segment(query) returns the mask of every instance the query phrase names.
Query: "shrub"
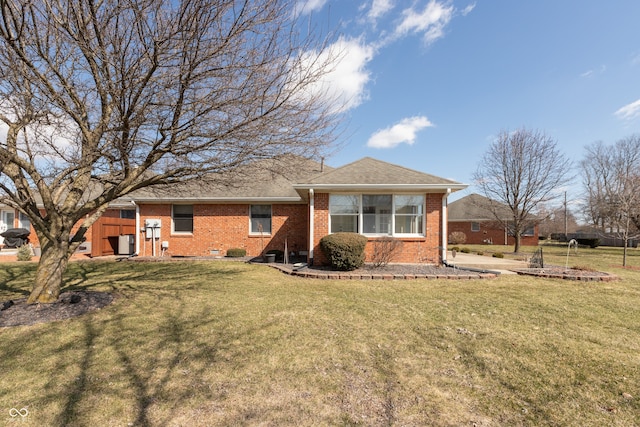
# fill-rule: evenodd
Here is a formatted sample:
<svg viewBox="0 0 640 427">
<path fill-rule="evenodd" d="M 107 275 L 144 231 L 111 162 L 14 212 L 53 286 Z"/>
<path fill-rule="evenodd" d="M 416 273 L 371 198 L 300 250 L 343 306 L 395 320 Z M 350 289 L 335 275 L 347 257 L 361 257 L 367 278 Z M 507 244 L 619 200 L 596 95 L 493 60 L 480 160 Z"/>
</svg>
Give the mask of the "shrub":
<svg viewBox="0 0 640 427">
<path fill-rule="evenodd" d="M 18 250 L 16 256 L 18 261 L 30 261 L 32 257 L 32 250 L 30 246 L 26 244 L 23 244 Z"/>
<path fill-rule="evenodd" d="M 492 256 L 496 258 L 502 258 L 500 259 L 504 258 L 504 254 L 500 252 L 497 252 L 492 255 Z"/>
<path fill-rule="evenodd" d="M 479 251 L 478 250 L 477 255 L 481 256 L 485 254 L 481 251 Z"/>
<path fill-rule="evenodd" d="M 460 247 L 456 246 L 454 246 L 449 250 L 458 252 L 460 251 Z"/>
<path fill-rule="evenodd" d="M 349 271 L 354 270 L 360 267 L 364 264 L 365 256 L 364 251 L 367 240 L 365 236 L 360 235 L 356 233 L 340 232 L 324 236 L 320 241 L 320 246 L 324 254 L 328 259 L 333 269 L 341 271 Z"/>
<path fill-rule="evenodd" d="M 460 252 L 464 253 L 468 253 L 467 254 L 471 252 L 472 251 L 468 248 L 464 247 L 460 249 Z"/>
<path fill-rule="evenodd" d="M 228 257 L 242 257 L 246 256 L 246 249 L 240 248 L 231 248 L 227 250 L 226 255 Z"/>
<path fill-rule="evenodd" d="M 373 253 L 371 261 L 372 265 L 376 268 L 386 266 L 393 258 L 396 252 L 402 248 L 403 244 L 401 240 L 388 236 L 383 237 L 373 241 Z"/>
<path fill-rule="evenodd" d="M 453 231 L 449 236 L 449 242 L 453 244 L 462 244 L 466 242 L 466 235 L 464 232 L 458 231 Z"/>
<path fill-rule="evenodd" d="M 578 244 L 588 246 L 591 248 L 595 248 L 599 246 L 600 244 L 600 239 L 596 238 L 579 238 L 575 240 L 577 240 Z"/>
</svg>

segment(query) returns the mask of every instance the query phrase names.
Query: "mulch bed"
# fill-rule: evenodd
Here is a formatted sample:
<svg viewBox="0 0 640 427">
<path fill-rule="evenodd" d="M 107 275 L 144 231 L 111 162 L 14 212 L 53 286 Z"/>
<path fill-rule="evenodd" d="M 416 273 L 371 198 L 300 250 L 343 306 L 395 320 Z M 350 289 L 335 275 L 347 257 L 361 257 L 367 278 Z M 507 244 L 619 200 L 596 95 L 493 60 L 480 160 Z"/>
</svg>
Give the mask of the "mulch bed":
<svg viewBox="0 0 640 427">
<path fill-rule="evenodd" d="M 476 271 L 468 269 L 439 266 L 424 264 L 390 264 L 376 268 L 370 265 L 366 265 L 353 271 L 335 271 L 326 266 L 305 266 L 301 268 L 291 264 L 272 263 L 267 265 L 291 275 L 310 278 L 327 279 L 380 280 L 400 280 L 423 279 L 480 279 L 493 278 L 498 277 L 496 273 L 489 271 Z"/>
<path fill-rule="evenodd" d="M 104 292 L 82 291 L 70 291 L 62 293 L 56 302 L 49 304 L 27 304 L 25 298 L 6 301 L 0 304 L 0 327 L 31 325 L 39 323 L 46 323 L 75 317 L 104 307 L 110 304 L 114 300 L 114 296 L 110 293 Z"/>
</svg>

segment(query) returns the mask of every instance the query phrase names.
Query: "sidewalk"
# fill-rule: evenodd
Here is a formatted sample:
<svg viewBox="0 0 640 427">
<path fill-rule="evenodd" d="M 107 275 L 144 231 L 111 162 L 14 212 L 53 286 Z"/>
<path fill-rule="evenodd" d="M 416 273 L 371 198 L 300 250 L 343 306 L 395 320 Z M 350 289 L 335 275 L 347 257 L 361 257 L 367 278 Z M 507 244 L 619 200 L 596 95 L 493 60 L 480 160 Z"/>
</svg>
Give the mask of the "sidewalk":
<svg viewBox="0 0 640 427">
<path fill-rule="evenodd" d="M 489 256 L 482 256 L 474 254 L 470 254 L 457 252 L 455 258 L 453 256 L 450 250 L 447 255 L 447 261 L 450 265 L 454 265 L 457 267 L 467 267 L 481 269 L 500 271 L 502 273 L 513 273 L 509 270 L 527 268 L 529 264 L 525 261 L 521 261 L 503 258 L 496 258 Z"/>
</svg>

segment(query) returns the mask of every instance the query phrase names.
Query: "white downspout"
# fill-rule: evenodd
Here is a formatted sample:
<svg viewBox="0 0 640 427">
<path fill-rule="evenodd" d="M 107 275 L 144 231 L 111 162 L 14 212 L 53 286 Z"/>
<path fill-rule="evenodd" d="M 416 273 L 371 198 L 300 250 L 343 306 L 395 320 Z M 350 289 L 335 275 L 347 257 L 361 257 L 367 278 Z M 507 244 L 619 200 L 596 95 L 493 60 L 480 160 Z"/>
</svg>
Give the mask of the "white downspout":
<svg viewBox="0 0 640 427">
<path fill-rule="evenodd" d="M 308 261 L 309 265 L 313 265 L 314 249 L 314 189 L 309 189 L 309 229 L 310 227 L 309 234 L 309 246 Z"/>
<path fill-rule="evenodd" d="M 140 212 L 139 206 L 136 203 L 136 202 L 132 200 L 131 202 L 135 207 L 135 236 L 134 234 L 135 242 L 135 251 L 134 255 L 139 257 L 140 247 Z"/>
<path fill-rule="evenodd" d="M 451 188 L 448 188 L 445 194 L 443 194 L 442 201 L 442 224 L 441 228 L 442 230 L 442 242 L 441 249 L 442 247 L 441 258 L 443 263 L 447 261 L 447 255 L 448 233 L 448 212 L 447 214 L 448 197 L 451 192 Z"/>
</svg>

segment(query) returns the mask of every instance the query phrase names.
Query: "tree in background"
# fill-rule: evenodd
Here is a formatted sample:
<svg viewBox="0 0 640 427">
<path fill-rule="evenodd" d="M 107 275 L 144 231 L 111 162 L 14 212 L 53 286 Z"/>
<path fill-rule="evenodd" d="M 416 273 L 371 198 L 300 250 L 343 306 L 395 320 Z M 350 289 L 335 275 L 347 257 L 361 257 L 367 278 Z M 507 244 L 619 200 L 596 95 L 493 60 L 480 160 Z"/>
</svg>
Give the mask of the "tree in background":
<svg viewBox="0 0 640 427">
<path fill-rule="evenodd" d="M 7 133 L 0 145 L 0 202 L 15 208 L 29 217 L 43 249 L 29 303 L 56 301 L 69 258 L 80 245 L 88 228 L 102 215 L 111 201 L 144 187 L 178 182 L 229 172 L 253 160 L 279 158 L 288 153 L 319 158 L 334 140 L 338 111 L 319 90 L 324 75 L 331 70 L 335 57 L 321 41 L 297 33 L 293 2 L 276 0 L 196 0 L 185 2 L 169 0 L 68 0 L 55 2 L 7 0 L 0 2 L 0 121 Z"/>
<path fill-rule="evenodd" d="M 536 216 L 540 219 L 539 228 L 539 234 L 548 238 L 552 235 L 563 235 L 576 232 L 579 226 L 576 218 L 572 211 L 565 206 L 559 207 L 549 207 L 544 204 L 540 205 L 536 211 Z"/>
<path fill-rule="evenodd" d="M 615 236 L 623 240 L 624 245 L 623 260 L 623 266 L 626 266 L 627 250 L 629 240 L 640 237 L 640 135 L 634 135 L 617 141 L 614 145 L 608 146 L 599 141 L 586 147 L 584 158 L 581 163 L 583 175 L 583 184 L 585 192 L 586 208 L 587 217 L 591 224 L 601 233 Z"/>
<path fill-rule="evenodd" d="M 535 224 L 535 210 L 542 204 L 556 199 L 559 195 L 558 190 L 572 180 L 570 160 L 558 151 L 556 142 L 542 132 L 523 128 L 512 132 L 502 130 L 483 156 L 473 177 L 476 184 L 487 198 L 496 201 L 494 214 L 497 220 L 512 233 L 515 239 L 514 253 L 520 251 L 521 237 L 525 230 Z M 509 207 L 511 217 L 507 223 L 498 211 L 500 203 Z"/>
</svg>

